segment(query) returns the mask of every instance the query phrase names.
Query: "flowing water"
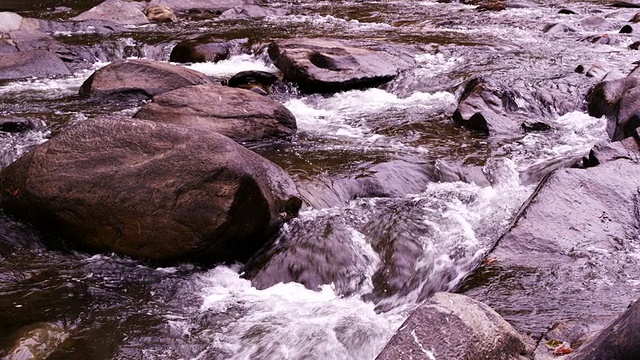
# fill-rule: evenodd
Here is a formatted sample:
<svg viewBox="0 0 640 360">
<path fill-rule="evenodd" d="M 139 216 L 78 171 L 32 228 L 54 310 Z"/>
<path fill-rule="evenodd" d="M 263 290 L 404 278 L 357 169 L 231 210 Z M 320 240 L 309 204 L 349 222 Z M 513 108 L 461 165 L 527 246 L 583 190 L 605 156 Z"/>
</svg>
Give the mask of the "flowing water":
<svg viewBox="0 0 640 360">
<path fill-rule="evenodd" d="M 93 71 L 111 61 L 134 55 L 166 61 L 172 45 L 183 38 L 206 33 L 239 42 L 230 60 L 192 65 L 193 69 L 221 79 L 247 69 L 277 72 L 264 53 L 264 43 L 295 35 L 375 40 L 412 49 L 417 65 L 381 88 L 343 92 L 331 95 L 304 95 L 293 87 L 273 95 L 297 116 L 299 131 L 292 144 L 262 144 L 251 148 L 283 167 L 294 178 L 306 203 L 299 217 L 287 224 L 266 254 L 296 268 L 298 280 L 282 283 L 277 271 L 254 271 L 241 264 L 203 269 L 187 264 L 165 269 L 111 254 L 95 255 L 70 251 L 62 244 L 43 244 L 36 230 L 0 216 L 0 354 L 12 348 L 17 338 L 33 338 L 51 359 L 373 359 L 413 308 L 435 291 L 452 291 L 482 260 L 546 171 L 568 165 L 587 153 L 592 145 L 605 139 L 605 122 L 578 111 L 543 118 L 553 130 L 512 136 L 486 136 L 455 126 L 451 118 L 464 82 L 475 75 L 530 87 L 552 84 L 575 90 L 576 97 L 596 80 L 574 74 L 575 66 L 599 63 L 624 72 L 632 68 L 633 53 L 625 48 L 634 41 L 633 36 L 622 36 L 614 46 L 579 40 L 619 29 L 635 13 L 630 9 L 614 9 L 593 3 L 571 2 L 566 5 L 582 15 L 561 15 L 555 2 L 532 2 L 500 12 L 479 12 L 471 5 L 425 1 L 303 1 L 266 2 L 267 6 L 287 8 L 290 14 L 249 21 L 222 21 L 194 16 L 177 25 L 153 25 L 129 28 L 123 33 L 99 36 L 69 32 L 56 34 L 63 41 L 102 49 L 91 69 L 78 69 L 68 78 L 13 81 L 0 85 L 0 114 L 26 117 L 38 122 L 35 130 L 19 134 L 0 134 L 0 163 L 3 167 L 70 124 L 101 114 L 119 112 L 131 115 L 142 103 L 87 100 L 77 96 L 78 87 Z M 9 1 L 5 8 L 22 9 L 25 16 L 63 18 L 88 7 L 91 1 L 65 1 L 71 9 L 43 10 L 47 3 L 31 6 Z M 575 23 L 595 13 L 608 21 L 599 28 L 578 27 L 578 33 L 544 34 L 543 25 L 556 22 Z"/>
</svg>

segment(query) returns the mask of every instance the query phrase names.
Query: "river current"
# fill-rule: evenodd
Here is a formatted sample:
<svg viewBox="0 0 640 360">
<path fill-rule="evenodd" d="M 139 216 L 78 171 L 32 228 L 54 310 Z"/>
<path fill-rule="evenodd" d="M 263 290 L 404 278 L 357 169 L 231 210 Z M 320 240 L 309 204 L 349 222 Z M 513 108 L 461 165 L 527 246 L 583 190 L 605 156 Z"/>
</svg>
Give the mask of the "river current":
<svg viewBox="0 0 640 360">
<path fill-rule="evenodd" d="M 285 225 L 274 245 L 287 251 L 287 244 L 309 245 L 314 253 L 304 267 L 335 272 L 335 281 L 310 289 L 296 282 L 257 286 L 245 277 L 243 263 L 203 269 L 190 264 L 161 268 L 112 254 L 89 254 L 70 251 L 62 244 L 43 244 L 36 230 L 0 216 L 0 354 L 11 349 L 17 337 L 31 338 L 48 345 L 49 359 L 374 359 L 410 312 L 434 291 L 453 291 L 479 265 L 546 171 L 584 157 L 595 143 L 606 139 L 605 121 L 577 111 L 544 119 L 553 130 L 510 136 L 485 136 L 457 126 L 451 121 L 464 82 L 475 75 L 535 86 L 571 74 L 577 65 L 601 63 L 623 72 L 632 68 L 633 54 L 625 48 L 635 40 L 631 35 L 610 46 L 579 40 L 617 30 L 633 16 L 633 9 L 616 9 L 595 3 L 567 2 L 578 14 L 558 14 L 562 7 L 554 2 L 527 2 L 500 12 L 479 12 L 474 5 L 425 1 L 305 1 L 265 2 L 266 6 L 287 8 L 290 13 L 259 20 L 223 21 L 212 18 L 186 18 L 178 25 L 152 25 L 128 28 L 126 32 L 100 38 L 105 59 L 66 78 L 12 81 L 0 85 L 0 114 L 29 117 L 40 122 L 35 130 L 18 134 L 0 134 L 0 166 L 5 166 L 70 124 L 104 113 L 133 114 L 142 104 L 85 100 L 76 95 L 81 84 L 93 71 L 116 59 L 141 56 L 166 61 L 172 46 L 180 39 L 205 33 L 240 42 L 230 59 L 215 63 L 192 64 L 188 67 L 223 80 L 242 70 L 278 71 L 267 58 L 263 45 L 272 40 L 293 36 L 327 36 L 346 39 L 368 39 L 415 48 L 416 66 L 382 87 L 327 95 L 303 95 L 294 86 L 275 95 L 297 118 L 298 133 L 291 144 L 265 144 L 251 148 L 284 168 L 296 182 L 306 203 L 298 217 Z M 550 22 L 576 23 L 594 14 L 608 21 L 599 28 L 578 27 L 578 33 L 545 34 L 541 29 Z M 64 18 L 81 6 L 70 1 L 71 10 L 48 11 L 37 7 L 15 7 L 23 16 Z M 85 34 L 61 33 L 59 39 L 94 45 L 96 39 Z M 378 195 L 362 189 L 373 173 L 381 181 Z M 385 251 L 386 242 L 411 248 L 391 259 Z M 49 328 L 46 340 L 28 331 Z M 381 276 L 383 266 L 392 277 Z"/>
</svg>

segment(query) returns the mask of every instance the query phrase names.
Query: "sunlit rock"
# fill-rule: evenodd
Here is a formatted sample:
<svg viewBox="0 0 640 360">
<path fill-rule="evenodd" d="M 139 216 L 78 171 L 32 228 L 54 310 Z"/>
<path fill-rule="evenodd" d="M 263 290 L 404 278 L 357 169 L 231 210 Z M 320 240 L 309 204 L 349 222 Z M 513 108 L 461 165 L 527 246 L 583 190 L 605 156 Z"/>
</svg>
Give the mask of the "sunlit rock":
<svg viewBox="0 0 640 360">
<path fill-rule="evenodd" d="M 146 8 L 145 13 L 150 22 L 156 22 L 161 23 L 168 22 L 177 22 L 178 20 L 174 12 L 170 7 L 163 5 L 156 5 L 154 6 L 150 6 Z"/>
<path fill-rule="evenodd" d="M 56 349 L 69 335 L 63 325 L 58 323 L 38 323 L 29 326 L 22 330 L 17 336 L 12 347 L 8 351 L 5 357 L 2 358 L 5 360 L 18 360 L 45 359 L 55 351 Z"/>
<path fill-rule="evenodd" d="M 80 95 L 92 97 L 113 97 L 140 98 L 144 99 L 189 85 L 209 84 L 213 83 L 206 75 L 183 67 L 166 63 L 142 59 L 133 59 L 114 62 L 94 72 L 82 85 L 79 91 Z"/>
<path fill-rule="evenodd" d="M 439 292 L 428 300 L 410 315 L 375 360 L 418 359 L 524 359 L 529 359 L 533 352 L 534 346 L 533 340 L 519 333 L 497 313 L 488 306 L 463 295 Z"/>
<path fill-rule="evenodd" d="M 294 183 L 282 169 L 223 135 L 192 128 L 131 119 L 106 118 L 85 121 L 65 130 L 8 166 L 0 174 L 0 186 L 7 191 L 0 193 L 0 205 L 6 213 L 31 224 L 44 233 L 58 236 L 79 248 L 94 251 L 114 252 L 134 257 L 161 261 L 192 260 L 207 263 L 243 261 L 264 245 L 285 220 L 296 215 L 301 204 Z"/>
<path fill-rule="evenodd" d="M 297 132 L 296 119 L 290 111 L 277 101 L 244 89 L 239 89 L 216 85 L 201 85 L 180 88 L 154 97 L 153 101 L 141 109 L 135 116 L 137 118 L 181 125 L 222 134 L 240 142 L 270 139 L 289 139 Z"/>
<path fill-rule="evenodd" d="M 397 76 L 400 71 L 408 68 L 413 65 L 413 57 L 406 54 L 396 55 L 384 50 L 370 49 L 341 40 L 316 38 L 312 39 L 304 38 L 297 38 L 288 40 L 274 42 L 269 45 L 269 54 L 278 68 L 284 73 L 285 80 L 296 83 L 303 91 L 313 93 L 334 92 L 352 89 L 373 87 L 388 82 Z"/>
<path fill-rule="evenodd" d="M 118 24 L 129 25 L 140 25 L 147 24 L 149 21 L 144 12 L 145 7 L 144 3 L 134 1 L 122 0 L 107 0 L 102 3 L 70 19 L 75 21 L 94 20 L 107 20 L 112 21 Z"/>
</svg>

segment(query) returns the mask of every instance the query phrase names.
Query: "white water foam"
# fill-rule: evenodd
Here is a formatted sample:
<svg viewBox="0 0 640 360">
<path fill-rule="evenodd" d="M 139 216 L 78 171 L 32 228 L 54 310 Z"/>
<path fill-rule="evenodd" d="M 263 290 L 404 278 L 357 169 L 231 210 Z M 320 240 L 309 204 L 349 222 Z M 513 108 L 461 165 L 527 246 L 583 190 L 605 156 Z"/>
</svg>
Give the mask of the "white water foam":
<svg viewBox="0 0 640 360">
<path fill-rule="evenodd" d="M 228 78 L 242 71 L 247 71 L 251 70 L 258 71 L 263 71 L 273 73 L 277 73 L 278 69 L 272 64 L 248 54 L 242 54 L 240 55 L 233 55 L 228 59 L 215 62 L 210 62 L 196 63 L 186 66 L 186 67 L 210 76 L 221 78 Z"/>
</svg>

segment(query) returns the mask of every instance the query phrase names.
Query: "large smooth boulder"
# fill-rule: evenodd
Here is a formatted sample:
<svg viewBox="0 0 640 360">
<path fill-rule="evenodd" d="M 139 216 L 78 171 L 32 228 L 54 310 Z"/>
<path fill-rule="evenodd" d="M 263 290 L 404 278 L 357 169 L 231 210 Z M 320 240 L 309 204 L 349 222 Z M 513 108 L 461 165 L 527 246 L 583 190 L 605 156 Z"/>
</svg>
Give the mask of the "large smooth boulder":
<svg viewBox="0 0 640 360">
<path fill-rule="evenodd" d="M 538 337 L 557 321 L 580 320 L 602 327 L 627 306 L 637 295 L 636 279 L 640 277 L 640 269 L 637 265 L 637 239 L 640 235 L 640 224 L 638 212 L 640 208 L 640 167 L 637 154 L 633 156 L 618 148 L 617 152 L 624 155 L 618 156 L 609 151 L 596 151 L 599 165 L 584 169 L 576 168 L 556 170 L 544 179 L 521 209 L 510 227 L 498 241 L 496 246 L 488 256 L 495 261 L 491 266 L 482 267 L 465 283 L 464 293 L 493 307 L 518 329 Z"/>
<path fill-rule="evenodd" d="M 282 169 L 223 135 L 185 127 L 138 120 L 108 118 L 85 121 L 67 129 L 11 164 L 0 173 L 0 207 L 9 215 L 32 224 L 43 233 L 57 236 L 83 249 L 120 253 L 128 256 L 162 261 L 193 260 L 206 263 L 244 261 L 266 243 L 284 221 L 296 215 L 301 204 L 294 183 Z"/>
<path fill-rule="evenodd" d="M 395 78 L 399 72 L 413 66 L 413 57 L 396 55 L 386 51 L 370 49 L 351 44 L 341 40 L 316 38 L 297 38 L 270 43 L 268 51 L 270 56 L 276 65 L 284 74 L 285 80 L 296 83 L 305 92 L 315 93 L 332 92 L 371 87 L 383 84 Z"/>
<path fill-rule="evenodd" d="M 13 31 L 19 30 L 23 19 L 22 16 L 12 12 L 0 12 L 0 33 L 7 33 Z"/>
<path fill-rule="evenodd" d="M 148 6 L 162 5 L 167 6 L 179 13 L 192 12 L 198 11 L 202 12 L 221 13 L 234 7 L 255 3 L 253 0 L 218 0 L 214 1 L 210 0 L 151 0 Z"/>
<path fill-rule="evenodd" d="M 618 79 L 609 80 L 605 80 L 597 84 L 593 89 L 587 98 L 589 114 L 595 117 L 606 116 L 608 120 L 607 123 L 607 131 L 612 141 L 616 141 L 632 135 L 634 129 L 640 126 L 640 68 L 636 68 L 626 77 Z"/>
<path fill-rule="evenodd" d="M 80 95 L 85 96 L 122 97 L 147 99 L 159 94 L 186 86 L 213 83 L 206 75 L 183 67 L 166 63 L 143 59 L 133 59 L 117 61 L 94 72 L 82 85 L 79 91 Z"/>
<path fill-rule="evenodd" d="M 592 339 L 581 347 L 576 353 L 569 357 L 570 360 L 597 360 L 601 359 L 632 360 L 638 359 L 640 352 L 640 301 L 636 301 L 623 314 L 602 330 Z"/>
<path fill-rule="evenodd" d="M 519 333 L 493 310 L 488 306 L 463 295 L 439 292 L 414 311 L 403 324 L 378 356 L 376 360 L 421 359 L 493 359 L 497 360 L 528 359 L 533 350 L 533 341 Z"/>
<path fill-rule="evenodd" d="M 32 50 L 29 51 L 6 54 L 0 57 L 0 80 L 11 80 L 35 77 L 65 76 L 71 74 L 70 70 L 64 62 L 57 56 L 53 53 L 42 50 Z"/>
<path fill-rule="evenodd" d="M 108 20 L 118 24 L 127 25 L 142 25 L 150 22 L 144 12 L 145 8 L 145 3 L 141 2 L 122 0 L 107 0 L 102 3 L 70 19 L 75 21 L 94 20 Z"/>
<path fill-rule="evenodd" d="M 279 102 L 248 90 L 215 85 L 200 85 L 182 88 L 156 96 L 153 101 L 141 109 L 134 117 L 159 122 L 176 124 L 223 134 L 237 141 L 253 141 L 272 138 L 289 138 L 295 134 L 297 128 L 295 116 Z"/>
</svg>

